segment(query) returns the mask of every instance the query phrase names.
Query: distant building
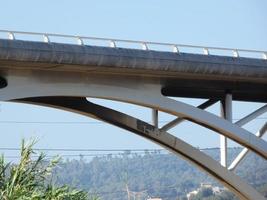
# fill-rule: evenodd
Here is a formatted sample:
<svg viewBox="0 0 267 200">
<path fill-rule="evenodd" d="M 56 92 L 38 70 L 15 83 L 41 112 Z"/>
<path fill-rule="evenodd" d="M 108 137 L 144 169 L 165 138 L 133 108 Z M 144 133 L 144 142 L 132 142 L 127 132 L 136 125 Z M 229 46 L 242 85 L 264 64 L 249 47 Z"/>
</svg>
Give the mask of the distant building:
<svg viewBox="0 0 267 200">
<path fill-rule="evenodd" d="M 190 200 L 201 191 L 201 189 L 207 188 L 212 190 L 213 194 L 220 194 L 223 190 L 224 192 L 224 189 L 216 186 L 217 187 L 213 187 L 212 184 L 208 183 L 201 183 L 200 188 L 199 188 L 196 190 L 190 192 L 186 195 L 188 200 Z"/>
<path fill-rule="evenodd" d="M 188 200 L 191 200 L 194 196 L 198 194 L 199 190 L 196 190 L 189 192 L 186 196 Z"/>
<path fill-rule="evenodd" d="M 204 188 L 212 188 L 212 184 L 208 183 L 201 183 L 200 187 L 201 189 Z"/>
<path fill-rule="evenodd" d="M 224 189 L 219 187 L 212 187 L 213 194 L 220 194 L 223 190 L 224 192 Z"/>
</svg>

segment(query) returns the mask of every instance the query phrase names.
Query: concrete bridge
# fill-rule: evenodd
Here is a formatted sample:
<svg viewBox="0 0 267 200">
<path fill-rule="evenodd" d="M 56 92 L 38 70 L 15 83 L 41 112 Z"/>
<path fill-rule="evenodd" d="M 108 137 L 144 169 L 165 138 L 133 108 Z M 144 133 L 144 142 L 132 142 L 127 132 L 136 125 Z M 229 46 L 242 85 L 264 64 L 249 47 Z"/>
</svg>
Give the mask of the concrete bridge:
<svg viewBox="0 0 267 200">
<path fill-rule="evenodd" d="M 235 123 L 232 122 L 232 100 L 267 103 L 267 53 L 260 51 L 209 47 L 175 44 L 87 37 L 42 33 L 15 32 L 3 30 L 0 32 L 9 34 L 7 39 L 0 39 L 0 101 L 13 101 L 51 107 L 77 113 L 98 119 L 130 131 L 158 144 L 189 161 L 219 181 L 242 199 L 266 199 L 232 172 L 249 150 L 250 150 L 267 159 L 267 142 L 260 137 L 266 132 L 267 126 L 266 122 L 256 135 L 241 127 L 267 111 L 267 104 Z M 167 131 L 185 120 L 190 121 L 215 131 L 221 135 L 221 163 L 217 162 L 194 147 L 169 133 Z M 126 102 L 152 108 L 153 125 L 131 116 L 93 103 L 87 100 L 86 97 L 100 98 Z M 227 137 L 244 146 L 244 150 L 238 156 L 231 165 L 227 166 Z M 204 98 L 208 100 L 197 107 L 172 99 L 167 97 Z M 158 110 L 177 116 L 175 120 L 161 127 L 158 126 Z M 203 110 L 219 101 L 221 105 L 221 117 Z M 52 38 L 71 38 L 78 44 L 56 43 Z M 26 35 L 43 37 L 43 41 L 27 41 L 20 35 Z M 109 43 L 109 47 L 88 45 L 93 40 L 99 40 Z M 154 46 L 167 47 L 172 51 L 156 51 L 150 48 Z M 193 49 L 193 53 L 183 53 L 181 49 Z M 140 45 L 140 49 L 131 48 L 131 44 Z M 127 44 L 127 48 L 121 48 L 120 44 Z M 204 52 L 196 53 L 198 49 Z M 227 52 L 232 54 L 226 56 Z"/>
</svg>

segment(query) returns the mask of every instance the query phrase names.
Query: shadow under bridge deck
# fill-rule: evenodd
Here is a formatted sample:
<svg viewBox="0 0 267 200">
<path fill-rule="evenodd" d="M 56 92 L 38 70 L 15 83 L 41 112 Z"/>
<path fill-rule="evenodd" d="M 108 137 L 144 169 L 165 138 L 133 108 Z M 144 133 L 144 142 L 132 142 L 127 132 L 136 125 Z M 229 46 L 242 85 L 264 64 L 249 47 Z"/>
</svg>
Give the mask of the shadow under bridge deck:
<svg viewBox="0 0 267 200">
<path fill-rule="evenodd" d="M 88 76 L 101 77 L 115 77 L 117 79 L 141 81 L 147 84 L 160 84 L 162 94 L 167 96 L 182 97 L 223 99 L 226 92 L 231 92 L 234 100 L 261 102 L 267 102 L 267 60 L 250 58 L 210 55 L 204 55 L 188 53 L 177 53 L 147 50 L 142 50 L 122 48 L 116 48 L 82 45 L 82 46 L 70 44 L 50 43 L 16 40 L 10 40 L 0 39 L 0 72 L 2 77 L 6 78 L 16 71 L 17 74 L 23 71 L 44 71 L 44 70 L 58 74 L 65 72 L 67 74 L 84 73 Z"/>
<path fill-rule="evenodd" d="M 44 42 L 39 42 L 16 40 L 10 32 L 10 40 L 0 40 L 0 95 L 0 101 L 10 101 L 45 106 L 69 111 L 98 119 L 134 133 L 156 143 L 189 161 L 196 166 L 209 174 L 233 192 L 243 200 L 265 199 L 262 195 L 227 168 L 227 149 L 226 136 L 244 147 L 244 154 L 237 156 L 237 165 L 249 149 L 266 159 L 267 155 L 267 143 L 261 137 L 266 130 L 266 122 L 256 135 L 241 127 L 266 111 L 266 105 L 251 113 L 236 123 L 232 123 L 232 100 L 259 102 L 267 102 L 267 55 L 265 51 L 263 59 L 244 58 L 239 56 L 236 49 L 235 57 L 186 53 L 154 51 L 148 49 L 142 50 L 116 47 L 115 43 L 110 47 L 104 47 L 84 45 L 80 39 L 80 45 L 54 43 L 50 42 L 47 35 Z M 166 131 L 184 120 L 188 120 L 221 134 L 221 164 L 214 160 L 201 151 Z M 121 101 L 153 108 L 153 124 L 149 124 L 132 116 L 88 101 L 85 97 L 94 97 Z M 197 107 L 163 96 L 198 98 L 205 98 L 210 99 Z M 158 110 L 178 117 L 163 127 L 158 128 Z M 216 102 L 216 100 L 221 100 L 222 113 L 221 117 L 203 110 Z"/>
</svg>

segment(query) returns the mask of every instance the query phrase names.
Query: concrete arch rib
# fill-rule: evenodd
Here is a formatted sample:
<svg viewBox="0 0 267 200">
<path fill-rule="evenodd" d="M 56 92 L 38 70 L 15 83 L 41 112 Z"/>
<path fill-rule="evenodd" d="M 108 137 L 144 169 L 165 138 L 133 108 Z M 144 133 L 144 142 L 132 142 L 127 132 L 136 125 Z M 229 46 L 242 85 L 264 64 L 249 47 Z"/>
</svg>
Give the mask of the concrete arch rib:
<svg viewBox="0 0 267 200">
<path fill-rule="evenodd" d="M 158 144 L 189 161 L 202 170 L 212 176 L 237 195 L 240 199 L 249 200 L 265 200 L 263 196 L 233 173 L 229 171 L 214 160 L 197 149 L 172 135 L 164 131 L 161 131 L 157 128 L 145 122 L 128 115 L 122 113 L 111 109 L 88 102 L 85 98 L 73 97 L 41 97 L 39 98 L 32 98 L 16 100 L 18 102 L 52 107 L 60 109 L 66 110 L 102 120 L 108 123 L 130 131 L 154 142 Z"/>
<path fill-rule="evenodd" d="M 53 84 L 53 82 L 48 84 L 37 82 L 39 81 L 26 79 L 26 83 L 19 81 L 14 89 L 4 90 L 0 93 L 2 100 L 8 100 L 31 97 L 42 96 L 84 96 L 121 101 L 143 106 L 149 107 L 184 118 L 220 133 L 253 151 L 267 160 L 267 142 L 262 139 L 257 137 L 248 131 L 213 114 L 194 107 L 190 105 L 165 97 L 160 93 L 161 87 L 160 85 L 148 85 L 136 82 L 127 84 L 127 86 L 117 85 L 116 80 L 104 84 L 94 82 L 94 81 L 82 84 Z M 18 86 L 23 85 L 18 90 Z"/>
<path fill-rule="evenodd" d="M 139 90 L 126 88 L 114 88 L 110 87 L 106 88 L 106 86 L 100 86 L 95 90 L 96 94 L 95 97 L 110 99 L 127 102 L 144 106 L 149 107 L 168 113 L 184 118 L 215 131 L 231 139 L 253 151 L 259 155 L 267 159 L 267 142 L 262 139 L 257 137 L 253 134 L 246 130 L 236 125 L 213 114 L 202 110 L 195 107 L 166 97 L 157 92 L 159 91 L 148 88 L 143 88 Z M 106 93 L 101 92 L 104 90 Z"/>
</svg>

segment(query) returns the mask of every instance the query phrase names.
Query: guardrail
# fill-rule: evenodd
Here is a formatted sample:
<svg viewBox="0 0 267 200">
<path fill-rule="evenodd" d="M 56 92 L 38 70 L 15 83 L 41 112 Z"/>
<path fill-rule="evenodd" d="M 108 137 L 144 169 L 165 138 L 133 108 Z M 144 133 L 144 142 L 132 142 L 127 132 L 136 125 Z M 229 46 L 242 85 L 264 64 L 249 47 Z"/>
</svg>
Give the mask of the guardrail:
<svg viewBox="0 0 267 200">
<path fill-rule="evenodd" d="M 183 48 L 198 49 L 202 50 L 202 54 L 207 55 L 211 55 L 211 50 L 232 52 L 232 56 L 235 57 L 241 57 L 239 53 L 247 53 L 257 55 L 257 58 L 260 57 L 265 60 L 267 60 L 267 51 L 252 50 L 244 49 L 223 48 L 221 47 L 200 46 L 194 45 L 177 44 L 169 43 L 163 43 L 147 41 L 127 40 L 121 39 L 105 38 L 93 37 L 74 35 L 48 33 L 26 32 L 20 31 L 0 30 L 0 33 L 5 33 L 7 34 L 7 38 L 11 40 L 15 40 L 17 36 L 18 35 L 37 36 L 41 36 L 43 42 L 48 43 L 52 42 L 50 37 L 61 38 L 68 38 L 73 39 L 76 44 L 81 45 L 85 45 L 85 40 L 89 40 L 102 41 L 107 42 L 107 46 L 111 47 L 112 48 L 120 47 L 118 43 L 138 44 L 142 50 L 152 50 L 154 49 L 149 47 L 153 46 L 153 45 L 169 47 L 169 51 L 171 52 L 178 53 L 183 52 L 179 49 Z M 217 53 L 213 55 L 220 55 L 217 51 Z"/>
</svg>

